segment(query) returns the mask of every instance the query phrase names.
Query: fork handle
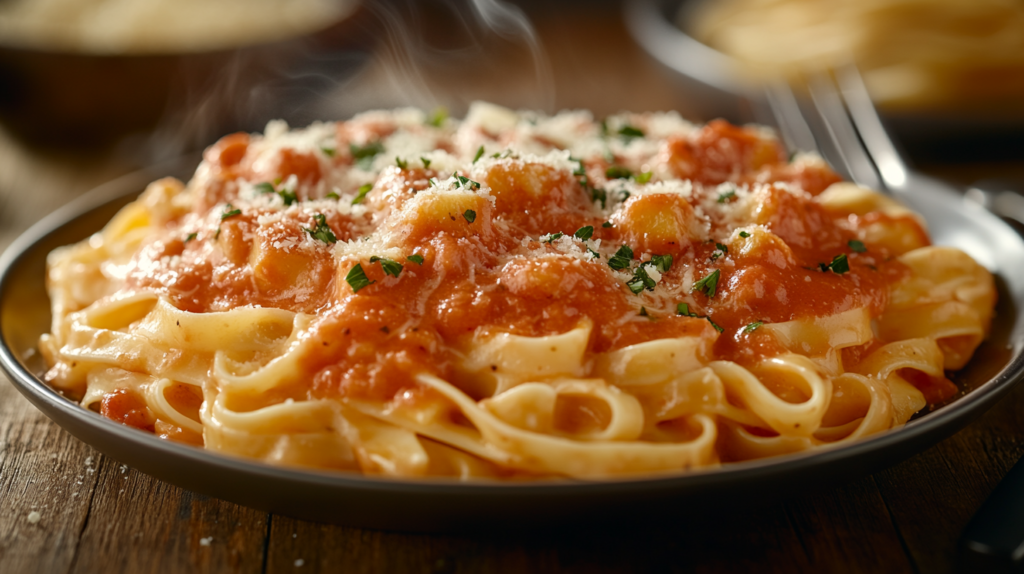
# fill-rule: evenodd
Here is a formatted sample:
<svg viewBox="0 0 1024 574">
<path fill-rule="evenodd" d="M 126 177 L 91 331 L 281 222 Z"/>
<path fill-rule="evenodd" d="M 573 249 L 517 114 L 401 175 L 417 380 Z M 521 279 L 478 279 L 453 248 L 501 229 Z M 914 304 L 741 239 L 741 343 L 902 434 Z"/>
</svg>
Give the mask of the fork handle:
<svg viewBox="0 0 1024 574">
<path fill-rule="evenodd" d="M 960 540 L 961 558 L 971 567 L 970 571 L 1006 572 L 1021 571 L 1024 567 L 1024 457 L 1011 468 L 964 530 Z"/>
</svg>

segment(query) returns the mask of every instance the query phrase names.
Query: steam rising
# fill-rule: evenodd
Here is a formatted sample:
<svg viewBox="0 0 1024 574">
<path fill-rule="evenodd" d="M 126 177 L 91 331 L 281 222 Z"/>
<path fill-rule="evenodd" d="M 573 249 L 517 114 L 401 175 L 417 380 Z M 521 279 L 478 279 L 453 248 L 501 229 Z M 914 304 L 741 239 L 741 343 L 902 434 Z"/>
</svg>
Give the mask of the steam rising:
<svg viewBox="0 0 1024 574">
<path fill-rule="evenodd" d="M 191 63 L 177 99 L 180 111 L 169 114 L 154 134 L 143 141 L 128 142 L 123 149 L 136 160 L 146 164 L 204 147 L 230 131 L 261 131 L 268 120 L 281 118 L 293 125 L 304 125 L 316 120 L 339 120 L 368 109 L 411 106 L 429 109 L 444 107 L 454 115 L 463 115 L 470 102 L 483 99 L 514 108 L 526 108 L 554 111 L 554 84 L 547 56 L 529 19 L 519 8 L 500 0 L 397 0 L 367 4 L 357 22 L 340 24 L 332 35 L 312 41 L 294 41 L 235 52 L 229 58 Z"/>
</svg>

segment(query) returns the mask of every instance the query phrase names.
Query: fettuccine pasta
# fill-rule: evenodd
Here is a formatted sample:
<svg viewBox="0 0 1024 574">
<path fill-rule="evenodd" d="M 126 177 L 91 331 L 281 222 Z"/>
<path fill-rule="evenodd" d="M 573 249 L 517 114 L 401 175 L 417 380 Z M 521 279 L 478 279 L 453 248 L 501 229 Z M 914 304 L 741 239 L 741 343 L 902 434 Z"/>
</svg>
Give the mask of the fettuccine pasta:
<svg viewBox="0 0 1024 574">
<path fill-rule="evenodd" d="M 945 375 L 964 366 L 988 332 L 996 295 L 991 274 L 957 249 L 932 246 L 920 217 L 879 193 L 841 182 L 816 155 L 787 158 L 775 137 L 761 128 L 690 124 L 674 114 L 620 114 L 598 123 L 585 111 L 546 116 L 476 103 L 464 122 L 415 110 L 365 113 L 345 122 L 316 124 L 300 131 L 272 121 L 264 135 L 230 134 L 208 149 L 192 181 L 158 180 L 91 238 L 50 254 L 48 286 L 53 308 L 52 332 L 41 339 L 49 384 L 114 421 L 214 451 L 279 464 L 398 476 L 610 478 L 715 467 L 719 464 L 844 444 L 903 424 L 914 414 L 959 392 Z"/>
</svg>

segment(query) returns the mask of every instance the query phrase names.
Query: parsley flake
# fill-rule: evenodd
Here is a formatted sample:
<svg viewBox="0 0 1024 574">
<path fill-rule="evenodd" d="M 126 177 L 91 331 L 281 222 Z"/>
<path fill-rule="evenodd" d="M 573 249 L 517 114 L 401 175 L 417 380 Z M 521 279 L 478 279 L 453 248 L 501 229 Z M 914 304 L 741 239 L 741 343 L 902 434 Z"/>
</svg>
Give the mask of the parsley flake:
<svg viewBox="0 0 1024 574">
<path fill-rule="evenodd" d="M 365 198 L 368 193 L 372 190 L 373 186 L 370 182 L 359 187 L 356 197 L 352 200 L 351 204 L 354 205 L 361 203 Z"/>
<path fill-rule="evenodd" d="M 600 188 L 591 187 L 585 183 L 581 182 L 585 188 L 589 190 L 591 195 L 592 202 L 600 201 L 602 209 L 606 207 L 607 198 L 607 194 L 605 190 Z"/>
<path fill-rule="evenodd" d="M 610 228 L 613 226 L 611 222 L 609 221 L 605 221 L 602 225 L 603 228 Z"/>
<path fill-rule="evenodd" d="M 382 268 L 386 275 L 390 275 L 397 278 L 403 269 L 402 265 L 391 259 L 376 256 L 372 256 L 369 261 L 371 263 L 380 262 Z"/>
<path fill-rule="evenodd" d="M 335 148 L 325 146 L 321 146 L 320 149 L 326 156 L 330 157 L 334 157 L 336 150 Z"/>
<path fill-rule="evenodd" d="M 289 206 L 293 204 L 298 201 L 297 195 L 295 191 L 286 189 L 282 189 L 277 191 L 278 196 L 280 196 L 286 206 Z"/>
<path fill-rule="evenodd" d="M 187 243 L 191 241 L 196 239 L 198 233 L 194 232 L 188 235 L 183 243 Z"/>
<path fill-rule="evenodd" d="M 690 311 L 688 303 L 677 303 L 677 315 L 678 315 L 696 318 L 702 318 L 706 320 L 720 333 L 725 330 L 717 324 L 708 316 L 702 316 Z"/>
<path fill-rule="evenodd" d="M 355 294 L 356 293 L 363 288 L 376 282 L 368 279 L 361 265 L 362 264 L 356 264 L 348 273 L 345 278 L 346 281 L 350 286 Z"/>
<path fill-rule="evenodd" d="M 726 203 L 730 201 L 736 197 L 736 190 L 731 190 L 724 193 L 719 194 L 717 201 L 719 203 Z"/>
<path fill-rule="evenodd" d="M 667 273 L 673 263 L 673 257 L 670 253 L 665 255 L 652 255 L 651 262 L 660 273 Z"/>
<path fill-rule="evenodd" d="M 404 170 L 408 168 L 408 162 L 397 156 L 395 157 L 396 164 L 399 169 Z"/>
<path fill-rule="evenodd" d="M 435 109 L 427 119 L 427 124 L 436 127 L 442 127 L 445 121 L 448 117 L 448 111 L 445 107 L 440 107 Z"/>
<path fill-rule="evenodd" d="M 225 210 L 220 217 L 221 221 L 241 214 L 243 212 L 239 209 L 234 208 L 230 203 L 225 206 Z"/>
<path fill-rule="evenodd" d="M 406 259 L 415 263 L 422 266 L 424 261 L 424 259 L 422 255 L 415 254 L 413 255 L 407 256 Z"/>
<path fill-rule="evenodd" d="M 362 146 L 354 144 L 349 144 L 351 154 L 361 169 L 370 170 L 372 166 L 375 156 L 385 151 L 383 144 L 379 140 Z"/>
<path fill-rule="evenodd" d="M 474 164 L 483 156 L 485 152 L 484 147 L 482 144 L 478 149 L 472 161 L 473 165 Z"/>
<path fill-rule="evenodd" d="M 608 265 L 615 270 L 620 270 L 628 268 L 633 257 L 633 251 L 626 245 L 622 245 L 617 251 L 609 260 Z"/>
<path fill-rule="evenodd" d="M 651 180 L 653 173 L 649 171 L 635 175 L 634 180 L 640 184 L 645 184 Z"/>
<path fill-rule="evenodd" d="M 562 232 L 557 232 L 549 235 L 547 240 L 543 241 L 546 243 L 550 244 L 564 236 Z"/>
<path fill-rule="evenodd" d="M 476 212 L 472 210 L 467 210 L 462 214 L 468 223 L 473 223 L 476 218 Z"/>
<path fill-rule="evenodd" d="M 330 191 L 332 192 L 327 193 L 325 197 L 325 198 L 330 199 L 338 200 L 340 199 L 340 195 L 335 191 Z"/>
<path fill-rule="evenodd" d="M 420 157 L 420 159 L 423 164 L 425 169 L 429 169 L 429 168 L 431 164 L 431 160 L 423 157 Z"/>
<path fill-rule="evenodd" d="M 740 237 L 744 238 L 748 238 L 752 235 L 751 234 L 745 231 L 740 231 L 739 234 Z"/>
<path fill-rule="evenodd" d="M 650 317 L 649 313 L 648 312 L 644 306 L 642 306 L 638 314 L 639 316 Z"/>
<path fill-rule="evenodd" d="M 717 269 L 692 285 L 692 291 L 699 291 L 705 293 L 709 298 L 713 298 L 717 291 L 717 286 L 720 276 L 720 270 Z"/>
<path fill-rule="evenodd" d="M 253 186 L 254 191 L 261 194 L 273 193 L 275 192 L 274 185 L 269 182 L 261 182 Z"/>
<path fill-rule="evenodd" d="M 465 187 L 468 189 L 475 190 L 480 188 L 481 184 L 470 179 L 457 174 L 458 173 L 453 173 L 453 176 L 456 180 L 456 187 Z"/>
<path fill-rule="evenodd" d="M 728 247 L 721 243 L 717 243 L 716 241 L 715 245 L 717 249 L 724 253 L 728 253 Z"/>
<path fill-rule="evenodd" d="M 639 294 L 645 289 L 653 291 L 657 283 L 649 276 L 644 267 L 644 265 L 639 265 L 634 271 L 632 279 L 627 282 L 627 286 L 633 294 Z"/>
<path fill-rule="evenodd" d="M 857 253 L 863 253 L 867 250 L 865 245 L 862 241 L 856 240 L 851 240 L 847 243 L 851 250 Z"/>
<path fill-rule="evenodd" d="M 750 333 L 757 329 L 763 325 L 763 321 L 756 321 L 758 322 L 753 322 L 744 327 L 745 328 L 741 331 L 745 334 Z"/>
<path fill-rule="evenodd" d="M 592 237 L 594 230 L 594 226 L 584 226 L 579 229 L 574 233 L 574 237 L 584 241 L 588 240 Z"/>
<path fill-rule="evenodd" d="M 575 176 L 585 176 L 586 172 L 585 167 L 583 161 L 577 158 L 571 157 L 570 156 L 569 160 L 575 162 L 579 165 L 574 169 L 573 174 Z"/>
<path fill-rule="evenodd" d="M 831 270 L 833 272 L 837 274 L 842 274 L 850 270 L 848 260 L 846 254 L 839 254 L 833 258 L 832 262 L 828 266 Z"/>
<path fill-rule="evenodd" d="M 326 217 L 322 214 L 318 213 L 318 214 L 313 215 L 313 219 L 316 224 L 313 228 L 303 228 L 303 230 L 310 234 L 311 237 L 326 243 L 332 244 L 337 242 L 337 238 L 328 225 L 327 226 Z"/>
<path fill-rule="evenodd" d="M 618 135 L 622 136 L 627 139 L 634 138 L 641 138 L 645 137 L 645 133 L 641 130 L 633 126 L 629 125 L 625 125 L 618 130 Z"/>
<path fill-rule="evenodd" d="M 611 166 L 606 169 L 605 174 L 608 179 L 628 179 L 633 174 L 630 170 L 624 167 L 620 166 Z"/>
</svg>

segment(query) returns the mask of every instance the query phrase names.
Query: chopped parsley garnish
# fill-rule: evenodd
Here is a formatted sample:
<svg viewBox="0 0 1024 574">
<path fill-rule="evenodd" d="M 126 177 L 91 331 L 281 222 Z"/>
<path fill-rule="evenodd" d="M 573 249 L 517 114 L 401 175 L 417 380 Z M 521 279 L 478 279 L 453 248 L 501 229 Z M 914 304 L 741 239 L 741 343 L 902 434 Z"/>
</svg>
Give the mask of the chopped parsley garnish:
<svg viewBox="0 0 1024 574">
<path fill-rule="evenodd" d="M 745 231 L 740 231 L 739 234 L 739 236 L 743 238 L 747 238 L 751 236 L 751 234 Z"/>
<path fill-rule="evenodd" d="M 472 161 L 473 165 L 474 164 L 483 156 L 485 152 L 484 147 L 482 144 L 478 149 Z"/>
<path fill-rule="evenodd" d="M 620 166 L 611 166 L 606 169 L 605 174 L 608 179 L 628 179 L 633 174 L 630 170 L 624 167 Z"/>
<path fill-rule="evenodd" d="M 717 291 L 717 286 L 720 276 L 720 270 L 716 269 L 716 270 L 693 284 L 692 290 L 705 293 L 709 298 L 713 298 Z"/>
<path fill-rule="evenodd" d="M 596 259 L 600 258 L 600 254 L 592 249 L 588 248 L 587 247 L 587 252 L 592 255 L 592 257 Z"/>
<path fill-rule="evenodd" d="M 380 141 L 375 141 L 360 147 L 354 143 L 349 145 L 352 157 L 356 160 L 359 167 L 365 170 L 371 169 L 374 157 L 385 151 L 384 147 Z"/>
<path fill-rule="evenodd" d="M 609 221 L 605 221 L 602 225 L 603 228 L 610 228 L 612 227 L 612 223 Z"/>
<path fill-rule="evenodd" d="M 327 224 L 325 215 L 319 213 L 312 216 L 316 225 L 312 228 L 303 228 L 303 230 L 310 234 L 311 237 L 326 243 L 332 244 L 337 242 L 337 238 Z"/>
<path fill-rule="evenodd" d="M 728 253 L 728 247 L 721 243 L 717 243 L 716 241 L 715 245 L 718 250 L 724 253 Z"/>
<path fill-rule="evenodd" d="M 793 162 L 798 154 L 798 151 L 794 151 L 789 154 L 788 161 L 789 163 L 793 163 Z"/>
<path fill-rule="evenodd" d="M 690 311 L 688 303 L 679 303 L 677 306 L 677 315 L 686 316 L 696 318 L 702 318 L 706 320 L 720 333 L 724 331 L 724 329 L 718 325 L 708 316 L 702 316 Z"/>
<path fill-rule="evenodd" d="M 282 189 L 277 191 L 277 193 L 282 199 L 285 205 L 289 206 L 293 204 L 298 201 L 296 192 L 294 190 Z"/>
<path fill-rule="evenodd" d="M 579 165 L 574 169 L 573 174 L 575 176 L 585 176 L 586 172 L 585 167 L 582 160 L 578 159 L 579 158 L 570 157 L 569 160 L 575 162 Z"/>
<path fill-rule="evenodd" d="M 719 203 L 725 203 L 730 201 L 736 197 L 736 190 L 731 190 L 724 193 L 719 194 L 717 201 Z"/>
<path fill-rule="evenodd" d="M 214 240 L 216 240 L 218 239 L 220 234 L 221 234 L 221 228 L 219 225 L 214 236 Z"/>
<path fill-rule="evenodd" d="M 562 232 L 557 232 L 549 235 L 547 240 L 543 241 L 546 243 L 550 244 L 564 236 Z"/>
<path fill-rule="evenodd" d="M 615 270 L 620 270 L 628 268 L 633 257 L 633 251 L 626 245 L 622 245 L 617 251 L 609 260 L 608 265 Z"/>
<path fill-rule="evenodd" d="M 334 157 L 335 153 L 336 153 L 336 149 L 331 147 L 321 146 L 320 149 L 326 156 L 330 157 Z"/>
<path fill-rule="evenodd" d="M 355 294 L 356 293 L 363 288 L 375 283 L 375 281 L 370 281 L 367 277 L 361 265 L 362 264 L 356 264 L 348 273 L 345 278 L 346 281 L 350 286 Z"/>
<path fill-rule="evenodd" d="M 269 182 L 262 182 L 257 184 L 252 187 L 256 192 L 262 194 L 273 193 L 275 192 L 274 185 Z"/>
<path fill-rule="evenodd" d="M 406 259 L 415 263 L 419 265 L 423 264 L 424 260 L 423 256 L 416 254 L 408 256 L 407 255 Z"/>
<path fill-rule="evenodd" d="M 857 253 L 863 253 L 867 250 L 865 244 L 858 240 L 851 240 L 847 243 L 851 250 Z"/>
<path fill-rule="evenodd" d="M 225 206 L 225 210 L 222 214 L 220 219 L 222 221 L 227 219 L 241 214 L 243 212 L 239 209 L 234 208 L 230 203 Z"/>
<path fill-rule="evenodd" d="M 399 169 L 404 170 L 408 168 L 408 162 L 397 156 L 395 157 L 396 164 Z"/>
<path fill-rule="evenodd" d="M 423 157 L 420 157 L 420 159 L 423 164 L 425 169 L 429 169 L 429 168 L 431 164 L 431 160 Z"/>
<path fill-rule="evenodd" d="M 361 203 L 369 192 L 372 190 L 373 186 L 370 182 L 359 187 L 356 197 L 352 200 L 351 204 L 354 205 Z"/>
<path fill-rule="evenodd" d="M 194 232 L 188 235 L 183 243 L 187 243 L 191 241 L 196 239 L 198 233 Z"/>
<path fill-rule="evenodd" d="M 437 182 L 435 178 L 429 178 L 428 181 L 428 185 L 429 187 L 433 187 L 437 186 Z"/>
<path fill-rule="evenodd" d="M 742 331 L 745 334 L 750 333 L 757 329 L 763 325 L 763 321 L 759 321 L 748 324 Z"/>
<path fill-rule="evenodd" d="M 427 124 L 431 125 L 435 127 L 441 127 L 445 121 L 448 117 L 448 111 L 445 107 L 440 107 L 435 109 L 427 119 Z"/>
<path fill-rule="evenodd" d="M 670 253 L 665 255 L 652 255 L 651 262 L 660 273 L 666 273 L 671 267 L 673 263 L 673 257 Z"/>
<path fill-rule="evenodd" d="M 403 269 L 402 265 L 391 259 L 376 256 L 372 256 L 369 261 L 371 263 L 380 262 L 382 268 L 386 275 L 390 275 L 397 278 Z"/>
<path fill-rule="evenodd" d="M 468 223 L 473 223 L 476 218 L 476 212 L 472 210 L 467 210 L 462 214 Z"/>
<path fill-rule="evenodd" d="M 650 317 L 649 313 L 648 312 L 644 306 L 642 306 L 638 314 L 639 316 Z"/>
<path fill-rule="evenodd" d="M 635 175 L 634 179 L 637 183 L 644 184 L 648 183 L 651 180 L 653 173 L 649 171 Z"/>
<path fill-rule="evenodd" d="M 470 179 L 459 175 L 457 173 L 453 173 L 453 176 L 456 180 L 456 187 L 465 187 L 472 190 L 480 189 L 481 184 Z"/>
<path fill-rule="evenodd" d="M 627 286 L 633 294 L 638 294 L 645 289 L 653 291 L 656 285 L 656 283 L 647 273 L 644 265 L 639 265 L 634 271 L 632 279 L 627 282 Z"/>
<path fill-rule="evenodd" d="M 819 264 L 820 270 L 824 272 L 830 270 L 838 275 L 850 271 L 848 259 L 846 254 L 839 254 L 833 258 L 832 262 L 827 264 L 823 263 Z"/>
<path fill-rule="evenodd" d="M 583 183 L 586 189 L 589 189 L 591 196 L 592 201 L 600 201 L 602 208 L 606 208 L 607 197 L 606 190 L 599 188 L 591 187 L 585 183 Z"/>
<path fill-rule="evenodd" d="M 588 240 L 592 237 L 594 230 L 593 226 L 584 226 L 579 229 L 574 233 L 574 237 L 584 241 Z"/>
<path fill-rule="evenodd" d="M 339 200 L 340 198 L 339 194 L 334 191 L 330 191 L 332 192 L 327 193 L 325 197 L 326 198 L 330 199 Z"/>
<path fill-rule="evenodd" d="M 643 131 L 633 126 L 629 125 L 625 125 L 618 130 L 618 135 L 622 136 L 626 138 L 642 138 L 646 136 Z"/>
</svg>

